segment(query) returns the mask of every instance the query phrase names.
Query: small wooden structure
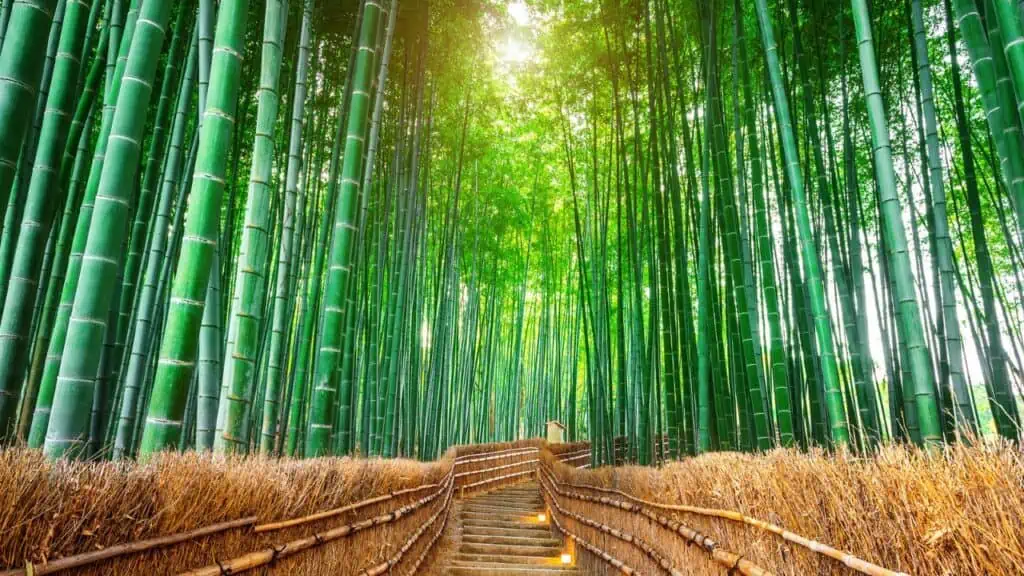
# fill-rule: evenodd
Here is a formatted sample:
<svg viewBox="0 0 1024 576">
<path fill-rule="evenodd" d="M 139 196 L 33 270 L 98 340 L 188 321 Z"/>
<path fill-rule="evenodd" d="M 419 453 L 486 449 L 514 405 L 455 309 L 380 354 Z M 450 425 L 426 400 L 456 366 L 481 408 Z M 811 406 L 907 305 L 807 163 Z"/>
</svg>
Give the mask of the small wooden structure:
<svg viewBox="0 0 1024 576">
<path fill-rule="evenodd" d="M 557 444 L 564 443 L 565 431 L 566 429 L 564 425 L 557 421 L 553 420 L 547 422 L 547 441 L 552 444 Z"/>
</svg>

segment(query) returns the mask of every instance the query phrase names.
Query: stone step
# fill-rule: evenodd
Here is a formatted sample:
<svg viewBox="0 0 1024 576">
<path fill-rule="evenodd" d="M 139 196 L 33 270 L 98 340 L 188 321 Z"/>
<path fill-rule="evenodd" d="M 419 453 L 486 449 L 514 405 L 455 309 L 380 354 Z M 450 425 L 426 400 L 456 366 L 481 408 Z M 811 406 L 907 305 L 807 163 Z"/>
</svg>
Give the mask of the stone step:
<svg viewBox="0 0 1024 576">
<path fill-rule="evenodd" d="M 462 516 L 461 520 L 464 527 L 482 527 L 505 528 L 517 529 L 519 528 L 542 527 L 546 528 L 546 526 L 530 522 L 532 515 L 526 515 L 507 518 L 490 517 L 490 518 L 467 516 Z"/>
<path fill-rule="evenodd" d="M 536 504 L 525 510 L 521 509 L 513 509 L 506 505 L 486 503 L 467 503 L 463 505 L 462 510 L 487 513 L 498 512 L 536 513 L 544 510 L 546 507 L 542 501 L 538 501 Z"/>
<path fill-rule="evenodd" d="M 530 556 L 526 555 L 506 556 L 495 556 L 487 554 L 476 554 L 460 552 L 455 557 L 455 563 L 474 563 L 472 564 L 484 563 L 521 566 L 560 566 L 560 555 L 544 556 Z"/>
<path fill-rule="evenodd" d="M 496 500 L 490 501 L 485 501 L 473 502 L 472 506 L 477 507 L 515 511 L 528 511 L 542 509 L 546 506 L 543 500 L 538 499 L 536 500 L 513 502 Z"/>
<path fill-rule="evenodd" d="M 482 566 L 454 566 L 447 569 L 445 573 L 449 576 L 565 576 L 576 574 L 575 570 L 552 569 L 537 567 L 504 567 Z"/>
<path fill-rule="evenodd" d="M 574 567 L 561 565 L 561 554 L 564 548 L 562 539 L 552 532 L 550 525 L 537 523 L 537 515 L 547 510 L 536 481 L 466 498 L 458 516 L 461 529 L 461 543 L 457 552 L 452 558 L 445 573 L 451 576 L 570 576 L 578 574 Z"/>
<path fill-rule="evenodd" d="M 468 500 L 475 502 L 484 501 L 528 501 L 540 499 L 541 495 L 540 491 L 517 494 L 492 493 L 472 498 Z"/>
<path fill-rule="evenodd" d="M 528 525 L 510 526 L 490 526 L 486 525 L 474 526 L 463 525 L 463 534 L 467 536 L 507 536 L 537 538 L 551 538 L 551 533 L 547 526 L 538 525 L 532 526 Z"/>
<path fill-rule="evenodd" d="M 459 554 L 482 555 L 488 555 L 494 557 L 540 556 L 559 557 L 562 551 L 561 547 L 557 541 L 553 543 L 544 545 L 503 544 L 463 542 L 459 549 Z"/>
<path fill-rule="evenodd" d="M 560 565 L 544 566 L 520 566 L 489 562 L 477 562 L 473 563 L 455 562 L 448 568 L 448 574 L 455 576 L 565 576 L 577 573 L 573 567 L 564 567 Z"/>
<path fill-rule="evenodd" d="M 463 545 L 470 544 L 521 546 L 528 547 L 561 547 L 561 541 L 553 537 L 548 532 L 543 535 L 538 532 L 536 536 L 491 535 L 483 535 L 463 534 L 462 541 Z"/>
<path fill-rule="evenodd" d="M 488 521 L 515 522 L 529 524 L 537 522 L 537 517 L 538 511 L 520 511 L 508 510 L 504 511 L 490 510 L 473 510 L 464 508 L 460 513 L 460 518 L 467 519 Z"/>
</svg>

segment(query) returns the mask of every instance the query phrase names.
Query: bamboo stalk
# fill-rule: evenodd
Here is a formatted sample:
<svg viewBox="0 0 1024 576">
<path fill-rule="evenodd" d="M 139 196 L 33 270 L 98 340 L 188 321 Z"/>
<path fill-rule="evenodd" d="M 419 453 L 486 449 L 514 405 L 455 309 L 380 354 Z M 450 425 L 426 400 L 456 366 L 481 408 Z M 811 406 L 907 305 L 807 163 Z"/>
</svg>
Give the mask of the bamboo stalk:
<svg viewBox="0 0 1024 576">
<path fill-rule="evenodd" d="M 253 525 L 258 519 L 254 516 L 220 523 L 180 533 L 127 543 L 113 546 L 100 550 L 67 557 L 40 565 L 29 564 L 26 568 L 9 570 L 0 572 L 0 576 L 25 576 L 29 574 L 36 576 L 82 567 L 105 560 L 158 548 L 169 546 L 205 536 L 237 528 Z"/>
</svg>

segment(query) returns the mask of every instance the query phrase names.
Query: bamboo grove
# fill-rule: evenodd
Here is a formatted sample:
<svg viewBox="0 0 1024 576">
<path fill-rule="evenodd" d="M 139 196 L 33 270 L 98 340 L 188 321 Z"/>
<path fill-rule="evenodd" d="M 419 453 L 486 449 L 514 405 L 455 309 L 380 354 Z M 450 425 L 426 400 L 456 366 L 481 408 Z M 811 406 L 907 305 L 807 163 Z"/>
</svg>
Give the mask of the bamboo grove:
<svg viewBox="0 0 1024 576">
<path fill-rule="evenodd" d="M 595 463 L 614 462 L 616 438 L 628 438 L 626 459 L 644 464 L 709 451 L 824 447 L 869 452 L 886 442 L 939 443 L 997 437 L 1019 441 L 1024 194 L 1024 3 L 1008 0 L 712 0 L 540 0 L 527 4 L 472 0 L 2 0 L 0 7 L 0 442 L 40 448 L 50 457 L 125 459 L 173 449 L 304 457 L 338 454 L 435 458 L 451 445 L 540 436 L 549 420 L 564 422 L 570 439 L 592 439 Z"/>
</svg>

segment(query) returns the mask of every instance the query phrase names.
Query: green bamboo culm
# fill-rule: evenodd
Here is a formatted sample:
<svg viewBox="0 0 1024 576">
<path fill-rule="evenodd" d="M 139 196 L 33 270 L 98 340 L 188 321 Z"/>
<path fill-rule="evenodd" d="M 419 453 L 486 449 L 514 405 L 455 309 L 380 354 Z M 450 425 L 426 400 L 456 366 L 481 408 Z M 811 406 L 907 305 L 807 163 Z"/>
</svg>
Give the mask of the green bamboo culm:
<svg viewBox="0 0 1024 576">
<path fill-rule="evenodd" d="M 3 402 L 3 390 L 16 390 L 25 376 L 28 358 L 29 340 L 46 241 L 56 211 L 63 203 L 64 188 L 60 181 L 60 168 L 75 103 L 80 62 L 76 56 L 81 50 L 90 8 L 89 1 L 70 0 L 66 3 L 63 23 L 34 162 L 20 225 L 21 229 L 16 247 L 0 325 L 0 430 L 9 430 L 13 424 L 15 401 Z"/>
<path fill-rule="evenodd" d="M 214 442 L 214 450 L 218 452 L 247 452 L 249 444 L 253 388 L 256 381 L 258 356 L 263 345 L 264 305 L 270 273 L 268 256 L 271 231 L 271 182 L 274 153 L 274 136 L 279 104 L 278 86 L 281 66 L 284 30 L 282 24 L 285 13 L 281 0 L 266 0 L 265 9 L 260 78 L 257 94 L 257 120 L 253 146 L 253 155 L 241 242 L 236 270 L 235 291 L 230 319 L 222 382 L 222 393 L 219 404 L 218 429 Z"/>
<path fill-rule="evenodd" d="M 168 130 L 174 104 L 174 89 L 178 87 L 178 78 L 184 53 L 183 47 L 189 40 L 187 24 L 193 20 L 193 10 L 185 9 L 194 3 L 190 0 L 178 10 L 160 84 L 161 88 L 148 149 L 146 153 L 140 190 L 132 208 L 135 213 L 130 230 L 127 254 L 123 267 L 123 276 L 116 329 L 113 339 L 115 343 L 109 362 L 112 366 L 111 380 L 119 384 L 122 359 L 133 315 L 132 311 L 137 302 L 137 288 L 142 279 L 140 272 L 144 250 L 149 236 L 150 220 L 153 215 L 153 208 L 166 146 Z"/>
<path fill-rule="evenodd" d="M 330 451 L 342 345 L 343 314 L 352 260 L 352 241 L 356 227 L 355 219 L 361 183 L 365 142 L 372 99 L 371 89 L 381 7 L 375 0 L 367 0 L 364 4 L 362 23 L 352 77 L 350 106 L 346 130 L 340 188 L 335 207 L 335 221 L 328 262 L 328 275 L 324 291 L 322 331 L 310 404 L 310 415 L 306 443 L 306 457 L 325 455 Z"/>
<path fill-rule="evenodd" d="M 962 39 L 967 49 L 988 123 L 1000 161 L 1003 179 L 1011 195 L 1019 224 L 1024 223 L 1024 159 L 1019 133 L 1013 130 L 1007 135 L 1006 128 L 1014 124 L 1009 111 L 1002 108 L 999 102 L 996 67 L 986 31 L 974 0 L 952 0 Z M 996 416 L 998 424 L 1000 416 Z"/>
<path fill-rule="evenodd" d="M 788 179 L 796 220 L 800 251 L 806 277 L 808 299 L 811 306 L 820 357 L 821 369 L 824 380 L 825 399 L 831 432 L 831 441 L 838 446 L 845 446 L 851 441 L 843 396 L 840 385 L 830 318 L 827 311 L 820 262 L 812 229 L 804 187 L 803 178 L 789 106 L 788 97 L 784 84 L 779 56 L 766 0 L 756 0 L 755 4 L 775 107 L 775 114 L 781 135 L 785 168 Z"/>
<path fill-rule="evenodd" d="M 944 333 L 942 344 L 945 348 L 949 392 L 954 399 L 955 422 L 966 435 L 977 435 L 977 426 L 972 399 L 967 386 L 964 367 L 961 336 L 954 282 L 954 255 L 946 205 L 946 193 L 938 131 L 938 125 L 930 60 L 927 47 L 927 37 L 921 0 L 912 0 L 912 26 L 914 34 L 914 49 L 918 63 L 930 180 L 930 199 L 932 206 L 937 254 Z"/>
<path fill-rule="evenodd" d="M 97 48 L 97 54 L 93 61 L 72 121 L 60 172 L 62 187 L 66 186 L 67 190 L 64 209 L 59 228 L 52 263 L 44 297 L 22 400 L 18 434 L 18 438 L 29 438 L 33 426 L 35 410 L 38 403 L 43 370 L 45 366 L 65 273 L 67 268 L 72 237 L 76 224 L 76 215 L 80 212 L 87 168 L 89 164 L 97 94 L 106 59 L 106 47 L 109 40 L 110 27 L 104 27 Z M 49 422 L 41 423 L 37 427 L 39 431 L 33 447 L 40 446 L 45 435 L 45 427 Z M 45 403 L 48 408 L 52 402 L 53 387 L 49 387 Z M 77 141 L 77 146 L 72 148 L 71 143 Z"/>
<path fill-rule="evenodd" d="M 149 371 L 159 280 L 167 251 L 168 233 L 172 201 L 179 186 L 179 176 L 184 158 L 183 147 L 197 77 L 198 43 L 198 32 L 194 31 L 176 104 L 166 162 L 157 202 L 151 237 L 142 276 L 127 367 L 122 385 L 122 407 L 117 423 L 113 455 L 115 459 L 128 457 L 133 453 L 137 413 L 145 379 Z"/>
<path fill-rule="evenodd" d="M 278 258 L 278 278 L 275 290 L 274 312 L 267 373 L 267 388 L 264 406 L 263 425 L 260 438 L 260 452 L 266 454 L 277 448 L 279 437 L 286 425 L 278 423 L 282 404 L 281 395 L 286 384 L 285 371 L 286 351 L 290 326 L 291 294 L 294 287 L 289 280 L 289 274 L 298 263 L 292 261 L 292 253 L 302 239 L 298 237 L 302 231 L 295 226 L 297 196 L 306 192 L 299 189 L 299 174 L 302 162 L 301 156 L 303 143 L 303 120 L 306 102 L 311 47 L 313 0 L 304 0 L 295 81 L 293 95 L 286 180 L 286 193 L 281 242 Z"/>
<path fill-rule="evenodd" d="M 11 5 L 3 44 L 0 48 L 0 212 L 6 207 L 17 168 L 23 140 L 31 119 L 41 78 L 46 51 L 47 33 L 54 15 L 56 0 L 18 0 Z M 14 431 L 14 420 L 20 392 L 21 379 L 13 375 L 0 380 L 0 443 L 8 442 Z M 13 361 L 3 357 L 3 364 Z"/>
<path fill-rule="evenodd" d="M 43 365 L 36 406 L 29 435 L 29 446 L 35 448 L 42 447 L 48 430 L 53 400 L 61 367 L 72 308 L 76 296 L 82 261 L 87 244 L 94 206 L 106 155 L 107 144 L 121 88 L 121 81 L 128 59 L 128 54 L 138 15 L 139 0 L 131 0 L 126 13 L 122 12 L 123 2 L 114 0 L 107 50 L 105 88 L 100 128 L 90 166 L 80 209 L 75 223 L 70 250 L 52 333 Z"/>
<path fill-rule="evenodd" d="M 903 221 L 902 210 L 897 194 L 891 147 L 885 111 L 880 89 L 869 14 L 865 0 L 852 0 L 854 18 L 872 138 L 879 195 L 889 261 L 901 324 L 899 328 L 906 344 L 907 358 L 913 378 L 912 384 L 921 442 L 926 445 L 942 443 L 942 431 L 930 352 L 925 341 Z"/>
<path fill-rule="evenodd" d="M 1018 2 L 1011 0 L 992 0 L 994 10 L 1003 38 L 1005 56 L 1017 99 L 1017 110 L 1023 123 L 1024 121 L 1024 25 L 1021 21 L 1022 15 Z"/>
<path fill-rule="evenodd" d="M 152 88 L 173 3 L 168 0 L 147 0 L 141 8 L 133 35 L 116 108 L 114 112 L 103 171 L 101 176 L 75 298 L 65 343 L 65 357 L 62 362 L 43 451 L 49 457 L 82 456 L 82 444 L 88 434 L 92 415 L 79 408 L 92 402 L 110 308 L 116 286 L 122 249 L 134 186 L 124 186 L 125 181 L 133 179 L 140 160 L 140 145 L 146 125 Z"/>
<path fill-rule="evenodd" d="M 744 102 L 744 120 L 750 152 L 751 182 L 754 211 L 756 246 L 762 282 L 762 301 L 765 305 L 769 336 L 769 369 L 771 388 L 775 402 L 776 420 L 780 444 L 784 447 L 792 447 L 795 443 L 791 395 L 788 382 L 789 374 L 779 308 L 779 298 L 772 249 L 771 232 L 768 219 L 766 196 L 767 192 L 763 179 L 760 147 L 758 139 L 755 105 L 753 101 L 749 64 L 745 39 L 741 37 L 739 41 L 739 50 Z M 742 0 L 736 0 L 735 5 L 739 19 L 742 14 Z M 743 27 L 741 22 L 738 28 L 742 32 Z"/>
<path fill-rule="evenodd" d="M 219 7 L 206 103 L 199 138 L 199 148 L 186 215 L 186 225 L 171 291 L 171 303 L 167 315 L 156 373 L 139 451 L 140 457 L 177 447 L 181 434 L 189 387 L 195 371 L 198 348 L 198 338 L 208 284 L 219 234 L 220 203 L 224 191 L 229 155 L 223 151 L 229 150 L 235 126 L 235 114 L 240 82 L 242 45 L 248 14 L 248 0 L 223 0 Z"/>
</svg>

